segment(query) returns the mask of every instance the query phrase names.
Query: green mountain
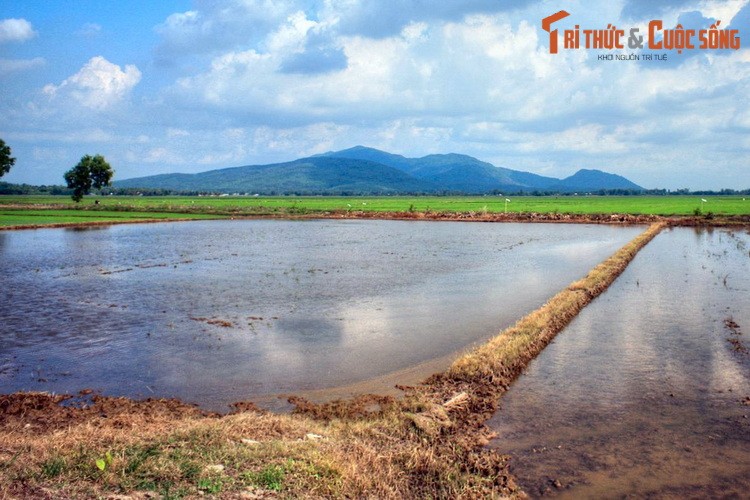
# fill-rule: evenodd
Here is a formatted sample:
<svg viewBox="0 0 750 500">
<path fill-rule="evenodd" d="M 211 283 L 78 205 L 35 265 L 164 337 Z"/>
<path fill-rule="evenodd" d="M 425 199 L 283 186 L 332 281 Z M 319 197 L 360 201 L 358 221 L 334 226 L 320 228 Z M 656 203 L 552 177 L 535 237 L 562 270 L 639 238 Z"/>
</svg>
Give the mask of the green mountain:
<svg viewBox="0 0 750 500">
<path fill-rule="evenodd" d="M 194 174 L 164 174 L 118 181 L 113 185 L 117 188 L 158 189 L 177 191 L 276 194 L 400 194 L 433 193 L 478 194 L 494 192 L 512 193 L 537 191 L 586 192 L 610 189 L 643 190 L 639 186 L 620 176 L 595 170 L 582 170 L 563 180 L 495 166 L 467 155 L 457 154 L 435 154 L 417 158 L 411 158 L 361 146 L 278 164 L 245 166 L 215 170 Z"/>
<path fill-rule="evenodd" d="M 237 193 L 284 194 L 290 193 L 307 194 L 361 194 L 433 193 L 438 190 L 437 186 L 411 176 L 399 170 L 376 162 L 343 158 L 311 157 L 284 163 L 238 167 L 214 170 L 196 174 L 165 174 L 122 180 L 114 183 L 115 188 L 137 188 L 162 189 L 176 191 L 193 191 Z"/>
<path fill-rule="evenodd" d="M 441 186 L 446 190 L 473 193 L 482 193 L 495 190 L 517 192 L 526 188 L 543 189 L 560 182 L 559 179 L 540 176 L 532 173 L 502 168 L 466 155 L 458 154 L 434 154 L 419 158 L 409 158 L 361 146 L 335 152 L 327 153 L 320 156 L 360 159 L 374 161 L 399 169 L 413 176 Z"/>
<path fill-rule="evenodd" d="M 565 192 L 587 192 L 602 189 L 600 186 L 607 186 L 606 189 L 643 190 L 643 188 L 630 181 L 624 177 L 614 174 L 608 173 L 598 170 L 581 169 L 571 176 L 564 179 L 558 183 L 551 186 L 553 189 Z"/>
</svg>

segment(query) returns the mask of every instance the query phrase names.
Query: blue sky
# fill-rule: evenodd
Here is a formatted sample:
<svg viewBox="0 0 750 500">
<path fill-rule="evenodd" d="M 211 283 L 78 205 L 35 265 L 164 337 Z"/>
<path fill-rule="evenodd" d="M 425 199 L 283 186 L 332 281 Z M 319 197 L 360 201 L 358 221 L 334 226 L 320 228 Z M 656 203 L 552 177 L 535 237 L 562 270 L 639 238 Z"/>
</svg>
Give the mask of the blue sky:
<svg viewBox="0 0 750 500">
<path fill-rule="evenodd" d="M 0 0 L 0 136 L 11 148 L 18 162 L 3 181 L 61 185 L 62 175 L 85 154 L 104 154 L 120 179 L 169 172 L 195 172 L 224 167 L 277 162 L 361 144 L 412 157 L 435 153 L 461 152 L 504 167 L 558 177 L 568 176 L 580 168 L 598 168 L 623 175 L 648 188 L 749 188 L 750 179 L 750 0 L 719 1 L 627 0 L 608 2 L 567 1 L 431 0 L 376 1 L 354 0 L 178 0 L 133 2 Z M 651 19 L 661 19 L 668 29 L 681 22 L 686 28 L 705 29 L 712 23 L 739 30 L 742 45 L 739 50 L 667 52 L 667 61 L 600 61 L 597 54 L 643 54 L 648 51 L 564 50 L 549 54 L 549 35 L 541 29 L 541 19 L 563 9 L 572 15 L 554 27 L 606 28 L 608 24 L 644 30 Z"/>
</svg>

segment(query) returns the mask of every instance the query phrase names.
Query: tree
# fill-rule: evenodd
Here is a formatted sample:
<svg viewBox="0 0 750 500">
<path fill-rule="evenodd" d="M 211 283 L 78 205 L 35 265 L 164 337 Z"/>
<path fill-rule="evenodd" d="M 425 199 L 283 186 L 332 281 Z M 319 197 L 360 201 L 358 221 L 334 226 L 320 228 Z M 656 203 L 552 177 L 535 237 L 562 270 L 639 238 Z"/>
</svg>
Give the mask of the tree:
<svg viewBox="0 0 750 500">
<path fill-rule="evenodd" d="M 93 156 L 85 155 L 76 166 L 64 174 L 64 178 L 69 188 L 73 189 L 72 199 L 77 202 L 80 202 L 84 195 L 89 194 L 92 187 L 98 189 L 109 186 L 114 173 L 108 162 L 100 155 Z"/>
<path fill-rule="evenodd" d="M 5 144 L 5 142 L 0 138 L 0 177 L 9 172 L 10 168 L 15 164 L 15 158 L 10 156 L 11 154 L 11 148 Z"/>
</svg>

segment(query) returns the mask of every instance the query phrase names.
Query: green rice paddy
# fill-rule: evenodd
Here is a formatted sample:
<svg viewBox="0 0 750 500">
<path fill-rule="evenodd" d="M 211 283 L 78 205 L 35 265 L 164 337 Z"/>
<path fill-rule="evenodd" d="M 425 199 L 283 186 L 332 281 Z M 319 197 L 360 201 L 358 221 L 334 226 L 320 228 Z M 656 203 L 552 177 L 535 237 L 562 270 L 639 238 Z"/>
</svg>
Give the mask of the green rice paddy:
<svg viewBox="0 0 750 500">
<path fill-rule="evenodd" d="M 237 215 L 290 215 L 323 213 L 336 211 L 353 212 L 411 212 L 498 213 L 503 212 L 583 214 L 683 215 L 706 214 L 711 213 L 716 216 L 750 215 L 750 198 L 739 196 L 696 196 L 550 196 L 544 197 L 522 196 L 485 196 L 463 197 L 444 196 L 386 197 L 310 197 L 173 196 L 157 197 L 133 196 L 111 196 L 89 197 L 77 205 L 67 196 L 0 196 L 0 226 L 39 224 L 76 223 L 137 220 L 201 218 Z"/>
</svg>

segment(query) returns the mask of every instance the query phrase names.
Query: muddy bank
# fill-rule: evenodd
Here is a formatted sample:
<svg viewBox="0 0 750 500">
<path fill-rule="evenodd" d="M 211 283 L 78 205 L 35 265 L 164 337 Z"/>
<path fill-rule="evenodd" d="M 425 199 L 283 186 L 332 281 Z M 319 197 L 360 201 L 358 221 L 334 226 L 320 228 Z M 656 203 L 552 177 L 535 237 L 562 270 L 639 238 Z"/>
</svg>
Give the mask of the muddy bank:
<svg viewBox="0 0 750 500">
<path fill-rule="evenodd" d="M 513 212 L 505 213 L 483 212 L 447 212 L 439 211 L 417 212 L 385 212 L 363 211 L 340 211 L 338 212 L 326 212 L 314 215 L 337 218 L 416 220 L 450 220 L 488 222 L 544 222 L 624 224 L 647 224 L 662 220 L 660 216 L 646 215 L 616 214 L 580 214 L 523 212 L 519 213 Z"/>
<path fill-rule="evenodd" d="M 202 411 L 195 406 L 173 399 L 152 399 L 137 401 L 120 397 L 104 397 L 94 394 L 89 390 L 84 390 L 75 395 L 55 395 L 44 393 L 17 393 L 6 395 L 0 395 L 0 427 L 4 430 L 22 430 L 26 432 L 34 432 L 49 433 L 65 429 L 71 426 L 106 420 L 109 426 L 121 426 L 135 414 L 146 420 L 161 419 L 168 420 L 178 418 L 218 417 L 218 414 Z"/>
</svg>

